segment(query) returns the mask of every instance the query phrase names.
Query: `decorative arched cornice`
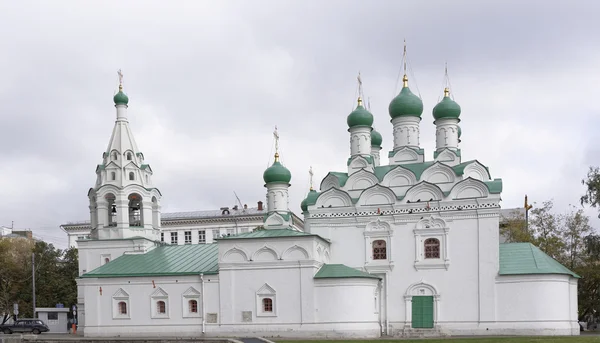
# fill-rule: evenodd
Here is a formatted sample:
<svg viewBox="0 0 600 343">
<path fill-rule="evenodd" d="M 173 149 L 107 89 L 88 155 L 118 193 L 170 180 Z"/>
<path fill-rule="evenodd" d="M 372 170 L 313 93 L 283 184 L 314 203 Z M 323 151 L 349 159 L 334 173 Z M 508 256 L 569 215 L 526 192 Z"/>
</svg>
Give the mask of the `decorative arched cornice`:
<svg viewBox="0 0 600 343">
<path fill-rule="evenodd" d="M 96 190 L 97 198 L 104 198 L 108 193 L 115 195 L 115 197 L 121 193 L 121 190 L 117 186 L 110 184 L 105 184 Z"/>
<path fill-rule="evenodd" d="M 425 202 L 430 201 L 441 200 L 445 197 L 442 191 L 437 185 L 424 181 L 421 182 L 408 189 L 404 198 L 403 201 L 407 203 L 410 202 Z"/>
<path fill-rule="evenodd" d="M 440 183 L 451 183 L 455 181 L 456 177 L 456 173 L 451 167 L 440 162 L 437 161 L 422 172 L 420 180 L 428 182 L 433 184 Z"/>
<path fill-rule="evenodd" d="M 276 293 L 275 289 L 272 287 L 267 283 L 266 283 L 255 293 L 258 295 L 275 295 Z"/>
<path fill-rule="evenodd" d="M 335 188 L 330 188 L 329 190 L 325 191 L 318 196 L 315 204 L 317 208 L 322 207 L 343 207 L 352 206 L 352 200 L 349 194 L 342 190 Z"/>
<path fill-rule="evenodd" d="M 455 152 L 448 148 L 445 148 L 442 150 L 437 154 L 436 161 L 447 162 L 455 162 L 458 158 Z"/>
<path fill-rule="evenodd" d="M 241 262 L 245 262 L 249 260 L 249 258 L 250 254 L 244 249 L 240 247 L 236 246 L 235 246 L 224 253 L 222 257 L 222 261 L 227 262 L 239 262 L 241 261 L 237 260 L 230 258 L 230 257 L 234 255 L 238 255 L 242 257 L 243 261 Z"/>
<path fill-rule="evenodd" d="M 349 165 L 350 169 L 359 169 L 368 167 L 369 163 L 369 161 L 364 157 L 359 155 L 354 157 L 350 160 Z"/>
<path fill-rule="evenodd" d="M 113 295 L 112 297 L 117 298 L 125 298 L 129 297 L 129 295 L 126 291 L 121 288 L 119 288 Z"/>
<path fill-rule="evenodd" d="M 168 293 L 160 287 L 158 287 L 151 295 L 151 297 L 168 297 Z"/>
<path fill-rule="evenodd" d="M 414 283 L 408 287 L 405 293 L 405 296 L 417 296 L 422 295 L 439 296 L 439 294 L 436 288 L 432 285 L 427 283 L 422 280 L 420 282 Z"/>
<path fill-rule="evenodd" d="M 105 166 L 105 170 L 108 169 L 112 169 L 112 168 L 116 169 L 120 169 L 121 168 L 114 160 L 110 160 Z"/>
<path fill-rule="evenodd" d="M 200 296 L 201 294 L 198 290 L 191 286 L 186 290 L 186 291 L 181 294 L 185 297 L 188 296 Z"/>
<path fill-rule="evenodd" d="M 369 222 L 366 226 L 365 230 L 368 231 L 389 231 L 391 230 L 391 226 L 388 222 L 382 221 L 378 219 L 375 221 Z"/>
<path fill-rule="evenodd" d="M 401 166 L 397 166 L 386 173 L 382 180 L 381 185 L 388 187 L 409 186 L 415 185 L 418 181 L 414 173 L 406 168 Z"/>
<path fill-rule="evenodd" d="M 406 147 L 404 147 L 400 149 L 393 153 L 393 155 L 392 159 L 397 162 L 418 161 L 419 157 L 418 153 L 414 150 L 410 148 Z"/>
<path fill-rule="evenodd" d="M 379 181 L 375 174 L 364 169 L 360 169 L 351 175 L 346 182 L 344 188 L 346 190 L 361 190 L 366 189 L 375 185 L 379 182 Z"/>
<path fill-rule="evenodd" d="M 484 198 L 489 196 L 489 191 L 487 186 L 481 181 L 470 177 L 466 179 L 461 181 L 454 185 L 450 192 L 450 197 L 453 199 Z"/>
<path fill-rule="evenodd" d="M 330 171 L 325 177 L 322 181 L 320 185 L 320 189 L 322 192 L 331 188 L 337 188 L 341 187 L 339 178 L 334 174 L 333 175 Z"/>
<path fill-rule="evenodd" d="M 482 164 L 476 160 L 466 166 L 463 171 L 463 178 L 471 178 L 482 181 L 491 181 L 491 176 L 487 168 Z"/>
<path fill-rule="evenodd" d="M 287 260 L 288 256 L 294 252 L 297 251 L 303 254 L 304 258 L 305 259 L 309 259 L 309 254 L 304 248 L 297 245 L 294 245 L 286 250 L 283 254 L 282 257 L 283 260 Z"/>
<path fill-rule="evenodd" d="M 284 225 L 286 221 L 285 220 L 283 217 L 283 216 L 276 212 L 269 214 L 266 220 L 265 219 L 265 224 L 268 225 L 273 226 Z"/>
<path fill-rule="evenodd" d="M 274 258 L 271 260 L 276 260 L 280 259 L 280 256 L 276 249 L 266 244 L 264 246 L 254 252 L 252 256 L 252 261 L 257 261 L 261 254 L 269 254 Z"/>
<path fill-rule="evenodd" d="M 396 195 L 390 188 L 377 184 L 376 184 L 366 189 L 360 194 L 358 202 L 359 205 L 390 205 L 396 203 Z"/>
<path fill-rule="evenodd" d="M 415 229 L 417 230 L 438 229 L 443 229 L 448 227 L 448 226 L 445 220 L 438 216 L 432 215 L 425 217 L 416 223 Z"/>
</svg>

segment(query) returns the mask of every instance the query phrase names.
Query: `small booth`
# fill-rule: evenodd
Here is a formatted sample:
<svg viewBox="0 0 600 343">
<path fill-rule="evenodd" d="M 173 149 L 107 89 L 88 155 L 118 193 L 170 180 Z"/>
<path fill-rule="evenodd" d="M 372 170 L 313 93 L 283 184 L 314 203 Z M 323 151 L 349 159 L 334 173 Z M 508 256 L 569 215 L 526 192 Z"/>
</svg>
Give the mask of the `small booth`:
<svg viewBox="0 0 600 343">
<path fill-rule="evenodd" d="M 36 308 L 37 318 L 43 321 L 49 328 L 51 333 L 69 333 L 69 328 L 68 316 L 69 308 L 60 308 Z"/>
</svg>

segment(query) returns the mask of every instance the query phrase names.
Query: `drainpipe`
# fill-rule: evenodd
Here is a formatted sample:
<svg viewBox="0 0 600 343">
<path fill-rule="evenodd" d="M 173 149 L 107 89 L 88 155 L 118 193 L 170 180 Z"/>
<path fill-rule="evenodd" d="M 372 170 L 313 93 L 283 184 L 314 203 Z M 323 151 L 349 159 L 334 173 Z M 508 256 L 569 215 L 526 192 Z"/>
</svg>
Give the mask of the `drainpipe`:
<svg viewBox="0 0 600 343">
<path fill-rule="evenodd" d="M 386 320 L 385 327 L 386 335 L 390 336 L 389 335 L 389 317 L 388 312 L 389 314 L 388 307 L 388 274 L 386 273 L 384 277 L 385 277 L 385 322 Z"/>
<path fill-rule="evenodd" d="M 204 335 L 205 331 L 205 314 L 204 295 L 204 282 L 203 273 L 200 274 L 201 286 L 201 303 L 202 323 L 202 332 Z"/>
<path fill-rule="evenodd" d="M 382 296 L 383 298 L 382 289 L 382 281 L 380 280 L 377 285 L 378 290 L 377 291 L 378 295 L 379 294 L 377 306 L 378 308 L 378 312 L 380 331 L 380 336 L 383 335 L 383 324 L 382 305 Z"/>
<path fill-rule="evenodd" d="M 302 294 L 302 279 L 301 264 L 299 260 L 298 259 L 299 275 L 299 286 L 300 308 L 300 323 L 301 327 L 303 323 L 303 313 Z"/>
</svg>

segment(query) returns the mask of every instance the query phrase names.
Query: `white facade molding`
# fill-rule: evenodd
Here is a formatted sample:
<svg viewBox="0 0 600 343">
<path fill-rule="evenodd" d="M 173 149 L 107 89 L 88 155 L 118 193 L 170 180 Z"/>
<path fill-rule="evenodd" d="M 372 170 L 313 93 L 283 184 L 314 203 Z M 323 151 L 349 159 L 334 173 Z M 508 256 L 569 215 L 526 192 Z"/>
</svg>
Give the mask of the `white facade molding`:
<svg viewBox="0 0 600 343">
<path fill-rule="evenodd" d="M 131 319 L 131 314 L 130 297 L 128 293 L 121 288 L 120 288 L 112 295 L 112 319 Z M 121 303 L 124 303 L 126 311 L 123 314 L 121 311 Z"/>
<path fill-rule="evenodd" d="M 150 297 L 151 305 L 151 317 L 155 319 L 168 319 L 170 310 L 169 297 L 168 293 L 164 291 L 161 287 L 157 287 L 157 289 L 152 293 Z M 160 313 L 159 302 L 163 302 L 165 307 L 164 313 Z"/>
<path fill-rule="evenodd" d="M 277 300 L 276 291 L 266 283 L 256 292 L 256 317 L 277 317 Z M 271 301 L 271 311 L 265 311 L 265 306 L 264 302 L 269 300 Z"/>
<path fill-rule="evenodd" d="M 413 231 L 414 233 L 415 245 L 415 258 L 414 267 L 416 270 L 429 269 L 443 269 L 448 270 L 450 265 L 449 248 L 449 240 L 448 235 L 450 230 L 445 220 L 436 216 L 429 216 L 417 222 Z M 439 258 L 425 258 L 425 241 L 430 238 L 435 239 L 439 242 Z"/>
</svg>

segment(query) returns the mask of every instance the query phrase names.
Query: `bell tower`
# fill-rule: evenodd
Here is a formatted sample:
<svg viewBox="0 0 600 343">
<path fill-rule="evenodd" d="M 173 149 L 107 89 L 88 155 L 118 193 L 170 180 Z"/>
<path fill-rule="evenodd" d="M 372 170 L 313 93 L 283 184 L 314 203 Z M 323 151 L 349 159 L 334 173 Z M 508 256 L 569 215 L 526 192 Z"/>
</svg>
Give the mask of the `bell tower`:
<svg viewBox="0 0 600 343">
<path fill-rule="evenodd" d="M 91 231 L 92 239 L 101 240 L 140 237 L 155 241 L 160 239 L 160 209 L 161 193 L 152 183 L 153 172 L 149 164 L 145 162 L 143 153 L 139 150 L 129 126 L 127 113 L 129 98 L 123 91 L 123 75 L 119 69 L 119 90 L 113 98 L 116 110 L 116 120 L 108 146 L 102 156 L 102 163 L 97 166 L 96 171 L 97 176 L 95 186 L 89 190 L 88 195 L 90 203 Z"/>
</svg>

